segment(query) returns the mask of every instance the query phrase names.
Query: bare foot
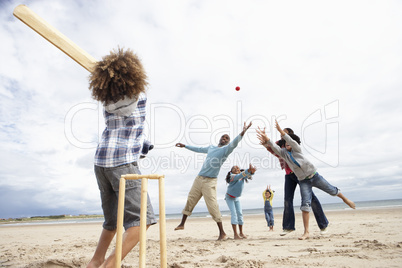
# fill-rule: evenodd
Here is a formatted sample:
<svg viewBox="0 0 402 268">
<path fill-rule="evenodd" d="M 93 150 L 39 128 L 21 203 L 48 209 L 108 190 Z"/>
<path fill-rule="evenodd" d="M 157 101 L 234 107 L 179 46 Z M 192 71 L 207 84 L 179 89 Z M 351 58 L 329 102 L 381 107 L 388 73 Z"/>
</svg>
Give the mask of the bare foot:
<svg viewBox="0 0 402 268">
<path fill-rule="evenodd" d="M 355 207 L 355 203 L 352 201 L 348 199 L 345 199 L 344 201 L 347 205 L 353 209 L 357 208 Z"/>
<path fill-rule="evenodd" d="M 184 230 L 184 225 L 180 225 L 178 226 L 173 230 Z"/>
<path fill-rule="evenodd" d="M 115 263 L 116 262 L 115 258 L 111 258 L 109 257 L 99 268 L 113 267 Z M 113 265 L 111 265 L 112 263 Z"/>
<path fill-rule="evenodd" d="M 225 240 L 226 238 L 226 234 L 220 234 L 217 240 Z"/>
<path fill-rule="evenodd" d="M 91 260 L 89 264 L 88 262 L 87 268 L 97 268 L 101 266 L 103 262 L 99 262 L 94 260 Z"/>
<path fill-rule="evenodd" d="M 301 240 L 305 240 L 309 238 L 309 233 L 304 233 L 303 236 L 302 236 L 297 239 Z"/>
<path fill-rule="evenodd" d="M 235 240 L 242 239 L 242 237 L 238 235 L 234 235 L 234 238 Z"/>
<path fill-rule="evenodd" d="M 247 236 L 242 233 L 240 235 L 241 238 L 246 239 L 247 239 Z"/>
</svg>

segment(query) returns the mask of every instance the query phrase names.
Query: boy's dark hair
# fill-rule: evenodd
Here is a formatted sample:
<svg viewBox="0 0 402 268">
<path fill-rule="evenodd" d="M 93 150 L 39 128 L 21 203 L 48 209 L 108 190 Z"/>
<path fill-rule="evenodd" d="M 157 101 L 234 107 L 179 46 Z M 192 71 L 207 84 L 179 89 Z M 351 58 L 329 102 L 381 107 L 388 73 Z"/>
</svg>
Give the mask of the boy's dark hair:
<svg viewBox="0 0 402 268">
<path fill-rule="evenodd" d="M 119 47 L 117 51 L 113 50 L 109 55 L 103 57 L 101 61 L 97 62 L 89 78 L 90 82 L 89 88 L 92 92 L 92 95 L 95 100 L 101 101 L 105 105 L 116 102 L 125 98 L 126 97 L 131 99 L 139 95 L 139 93 L 144 92 L 148 84 L 147 80 L 147 76 L 140 60 L 137 55 L 133 53 L 129 48 L 125 51 Z"/>
<path fill-rule="evenodd" d="M 295 134 L 288 134 L 290 137 L 300 145 L 301 143 L 300 138 Z"/>
<path fill-rule="evenodd" d="M 283 139 L 281 139 L 277 141 L 276 144 L 281 148 L 283 148 L 285 145 L 286 141 Z"/>
</svg>

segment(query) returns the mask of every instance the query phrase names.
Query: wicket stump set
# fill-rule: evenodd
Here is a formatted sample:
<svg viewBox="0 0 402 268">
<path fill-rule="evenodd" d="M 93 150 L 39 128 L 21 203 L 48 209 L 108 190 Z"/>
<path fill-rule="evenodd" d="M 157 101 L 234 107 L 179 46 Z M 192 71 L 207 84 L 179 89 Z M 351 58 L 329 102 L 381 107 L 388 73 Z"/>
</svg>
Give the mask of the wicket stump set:
<svg viewBox="0 0 402 268">
<path fill-rule="evenodd" d="M 121 267 L 122 247 L 123 226 L 124 212 L 125 188 L 125 183 L 127 179 L 142 179 L 141 186 L 140 223 L 139 265 L 140 268 L 145 268 L 146 258 L 146 239 L 147 203 L 148 183 L 148 179 L 157 179 L 159 182 L 159 216 L 160 238 L 160 267 L 167 268 L 166 229 L 164 183 L 164 175 L 153 174 L 149 175 L 128 174 L 121 176 L 119 187 L 118 206 L 117 223 L 116 246 L 116 267 Z"/>
</svg>

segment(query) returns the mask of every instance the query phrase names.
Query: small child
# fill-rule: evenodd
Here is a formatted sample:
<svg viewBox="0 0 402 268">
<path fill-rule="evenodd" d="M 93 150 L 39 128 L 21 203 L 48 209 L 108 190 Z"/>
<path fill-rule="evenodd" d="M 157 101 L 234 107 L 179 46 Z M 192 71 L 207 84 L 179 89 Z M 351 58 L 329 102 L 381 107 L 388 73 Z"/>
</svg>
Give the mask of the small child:
<svg viewBox="0 0 402 268">
<path fill-rule="evenodd" d="M 229 184 L 227 188 L 227 192 L 225 196 L 225 200 L 230 210 L 231 214 L 231 222 L 234 234 L 234 239 L 238 239 L 247 238 L 247 237 L 243 232 L 243 217 L 241 205 L 239 198 L 241 196 L 244 186 L 244 182 L 248 182 L 249 178 L 251 181 L 252 177 L 256 170 L 257 169 L 250 164 L 249 169 L 245 171 L 240 169 L 238 166 L 233 166 L 226 176 L 226 182 Z M 237 224 L 239 227 L 239 235 L 237 232 Z"/>
<path fill-rule="evenodd" d="M 266 217 L 267 224 L 269 228 L 269 231 L 273 231 L 274 221 L 274 217 L 273 213 L 272 202 L 274 194 L 274 193 L 273 189 L 272 191 L 270 186 L 271 185 L 267 186 L 266 190 L 263 191 L 264 207 L 265 219 Z"/>
</svg>

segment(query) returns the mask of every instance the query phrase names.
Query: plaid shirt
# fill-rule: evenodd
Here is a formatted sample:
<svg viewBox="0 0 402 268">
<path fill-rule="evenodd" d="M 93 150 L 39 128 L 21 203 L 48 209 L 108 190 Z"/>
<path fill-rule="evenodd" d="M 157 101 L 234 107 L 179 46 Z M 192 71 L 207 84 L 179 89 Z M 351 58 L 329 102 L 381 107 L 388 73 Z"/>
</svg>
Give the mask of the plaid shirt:
<svg viewBox="0 0 402 268">
<path fill-rule="evenodd" d="M 106 126 L 105 130 L 103 132 L 101 141 L 98 145 L 95 156 L 95 160 L 94 165 L 102 167 L 114 167 L 130 163 L 137 161 L 142 144 L 141 137 L 143 132 L 146 113 L 146 96 L 140 94 L 138 102 L 135 111 L 129 116 L 119 116 L 104 110 L 104 115 Z"/>
</svg>

